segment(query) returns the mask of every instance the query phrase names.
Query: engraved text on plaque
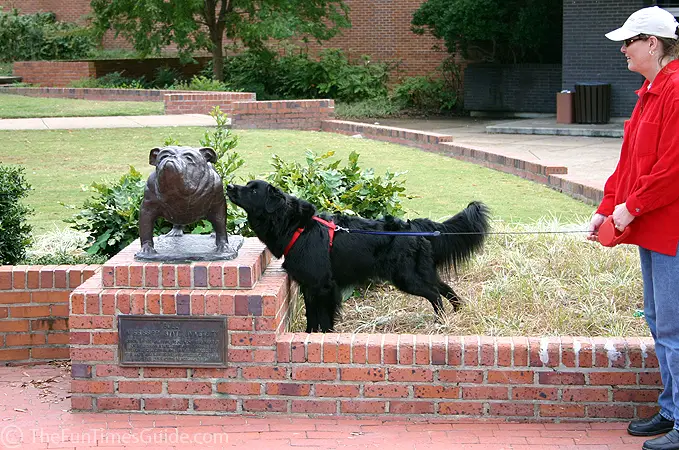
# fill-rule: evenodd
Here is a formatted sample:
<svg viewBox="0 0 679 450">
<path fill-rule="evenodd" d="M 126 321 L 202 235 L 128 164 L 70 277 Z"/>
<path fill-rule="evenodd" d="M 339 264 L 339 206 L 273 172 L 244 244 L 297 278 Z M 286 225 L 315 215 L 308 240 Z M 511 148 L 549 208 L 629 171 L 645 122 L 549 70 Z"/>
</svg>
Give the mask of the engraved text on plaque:
<svg viewBox="0 0 679 450">
<path fill-rule="evenodd" d="M 227 359 L 227 340 L 226 317 L 160 316 L 130 316 L 120 315 L 118 319 L 119 341 L 119 365 L 124 366 L 163 366 L 168 367 L 177 366 L 200 367 L 225 367 Z"/>
</svg>

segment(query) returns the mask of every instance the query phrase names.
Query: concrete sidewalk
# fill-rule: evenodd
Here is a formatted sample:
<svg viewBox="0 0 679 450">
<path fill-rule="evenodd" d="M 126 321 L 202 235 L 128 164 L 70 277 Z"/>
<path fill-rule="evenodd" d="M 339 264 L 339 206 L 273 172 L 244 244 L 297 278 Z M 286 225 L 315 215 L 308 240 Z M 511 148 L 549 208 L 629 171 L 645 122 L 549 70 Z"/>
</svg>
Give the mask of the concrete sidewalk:
<svg viewBox="0 0 679 450">
<path fill-rule="evenodd" d="M 186 115 L 164 115 L 130 116 L 88 117 L 64 117 L 42 118 L 4 119 L 0 119 L 0 130 L 39 130 L 62 129 L 80 129 L 160 127 L 197 126 L 215 126 L 215 120 L 208 115 L 192 114 Z"/>
<path fill-rule="evenodd" d="M 0 448 L 43 449 L 79 449 L 101 447 L 108 449 L 250 449 L 275 450 L 279 449 L 314 450 L 344 449 L 348 450 L 369 449 L 410 450 L 442 449 L 449 450 L 639 450 L 645 438 L 628 436 L 625 422 L 559 423 L 523 423 L 464 421 L 443 418 L 426 420 L 321 417 L 311 418 L 287 415 L 259 417 L 245 414 L 221 416 L 83 413 L 69 412 L 70 373 L 67 367 L 44 365 L 28 367 L 0 367 Z"/>
</svg>

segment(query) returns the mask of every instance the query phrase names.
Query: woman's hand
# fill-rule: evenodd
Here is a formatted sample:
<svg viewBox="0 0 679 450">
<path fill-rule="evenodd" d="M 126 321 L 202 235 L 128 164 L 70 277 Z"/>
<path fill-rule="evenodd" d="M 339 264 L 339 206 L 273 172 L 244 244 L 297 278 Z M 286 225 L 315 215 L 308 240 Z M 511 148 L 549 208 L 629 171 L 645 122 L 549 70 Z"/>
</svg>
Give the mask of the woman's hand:
<svg viewBox="0 0 679 450">
<path fill-rule="evenodd" d="M 635 216 L 632 215 L 627 208 L 625 202 L 616 206 L 612 215 L 613 217 L 613 222 L 616 228 L 620 231 L 622 231 L 634 220 Z"/>
<path fill-rule="evenodd" d="M 604 215 L 596 213 L 592 218 L 588 230 L 591 233 L 587 237 L 588 240 L 594 241 L 598 241 L 598 230 L 599 228 L 606 218 Z"/>
</svg>

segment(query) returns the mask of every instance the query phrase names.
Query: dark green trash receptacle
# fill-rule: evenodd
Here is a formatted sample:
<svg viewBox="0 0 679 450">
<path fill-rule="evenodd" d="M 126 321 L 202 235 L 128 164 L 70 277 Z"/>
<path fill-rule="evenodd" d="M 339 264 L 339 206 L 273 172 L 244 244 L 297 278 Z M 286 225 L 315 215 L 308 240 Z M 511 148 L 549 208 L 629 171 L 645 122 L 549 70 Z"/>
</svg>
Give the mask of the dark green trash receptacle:
<svg viewBox="0 0 679 450">
<path fill-rule="evenodd" d="M 575 83 L 575 89 L 574 102 L 575 122 L 581 124 L 603 124 L 610 122 L 611 112 L 611 83 Z"/>
</svg>

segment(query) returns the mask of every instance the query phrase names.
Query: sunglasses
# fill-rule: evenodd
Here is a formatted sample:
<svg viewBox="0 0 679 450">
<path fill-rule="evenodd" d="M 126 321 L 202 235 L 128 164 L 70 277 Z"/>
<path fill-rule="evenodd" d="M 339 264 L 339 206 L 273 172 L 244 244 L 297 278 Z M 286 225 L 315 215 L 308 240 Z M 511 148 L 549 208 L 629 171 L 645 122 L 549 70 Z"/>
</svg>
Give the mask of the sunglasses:
<svg viewBox="0 0 679 450">
<path fill-rule="evenodd" d="M 648 39 L 648 36 L 641 34 L 640 35 L 627 39 L 623 41 L 625 46 L 625 47 L 629 47 L 633 42 L 640 40 L 644 40 Z"/>
</svg>

